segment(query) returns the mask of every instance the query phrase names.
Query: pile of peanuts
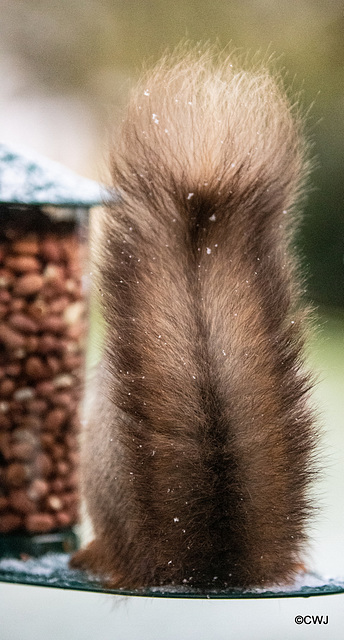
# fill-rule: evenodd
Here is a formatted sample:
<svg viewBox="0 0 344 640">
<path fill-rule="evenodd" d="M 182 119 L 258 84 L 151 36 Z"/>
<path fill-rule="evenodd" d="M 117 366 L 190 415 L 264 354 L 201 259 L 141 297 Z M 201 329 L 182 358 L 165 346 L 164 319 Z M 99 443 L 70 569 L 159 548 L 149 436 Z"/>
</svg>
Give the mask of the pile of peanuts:
<svg viewBox="0 0 344 640">
<path fill-rule="evenodd" d="M 34 211 L 31 225 L 27 223 L 27 218 L 12 211 L 10 216 L 2 216 L 0 211 L 0 533 L 20 532 L 33 533 L 44 533 L 70 526 L 78 520 L 78 446 L 79 408 L 84 370 L 84 355 L 86 335 L 85 303 L 81 277 L 82 263 L 85 247 L 80 244 L 75 224 L 54 221 L 41 211 Z"/>
</svg>

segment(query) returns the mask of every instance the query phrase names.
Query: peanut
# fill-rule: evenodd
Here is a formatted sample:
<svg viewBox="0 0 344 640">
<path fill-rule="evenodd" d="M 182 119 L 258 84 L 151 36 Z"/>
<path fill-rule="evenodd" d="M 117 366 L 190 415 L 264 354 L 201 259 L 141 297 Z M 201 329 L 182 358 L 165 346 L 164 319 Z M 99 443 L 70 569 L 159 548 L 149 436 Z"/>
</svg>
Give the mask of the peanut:
<svg viewBox="0 0 344 640">
<path fill-rule="evenodd" d="M 45 533 L 50 531 L 54 528 L 55 522 L 54 516 L 52 514 L 41 512 L 37 513 L 29 514 L 25 519 L 25 526 L 27 530 L 32 533 Z"/>
<path fill-rule="evenodd" d="M 38 293 L 42 288 L 44 283 L 44 279 L 41 275 L 34 273 L 29 273 L 18 278 L 15 284 L 14 289 L 14 294 L 19 295 L 30 296 Z"/>
<path fill-rule="evenodd" d="M 61 429 L 66 419 L 66 411 L 62 408 L 59 407 L 51 410 L 46 416 L 44 424 L 44 428 L 49 431 L 53 431 L 55 432 Z"/>
<path fill-rule="evenodd" d="M 77 437 L 79 422 L 77 413 L 83 362 L 83 337 L 85 333 L 85 308 L 81 286 L 80 249 L 75 235 L 69 234 L 58 235 L 47 230 L 46 221 L 42 227 L 42 234 L 25 230 L 14 224 L 13 220 L 2 228 L 0 219 L 0 237 L 5 238 L 0 244 L 0 348 L 3 354 L 0 367 L 0 533 L 10 533 L 19 530 L 35 533 L 45 533 L 60 527 L 68 527 L 76 521 L 78 516 L 78 444 Z"/>
<path fill-rule="evenodd" d="M 36 235 L 29 236 L 25 239 L 21 239 L 13 242 L 12 247 L 13 252 L 20 254 L 37 255 L 39 252 L 39 245 Z"/>
<path fill-rule="evenodd" d="M 40 263 L 35 257 L 27 255 L 20 255 L 16 256 L 10 256 L 5 260 L 5 264 L 7 267 L 15 272 L 21 272 L 38 271 L 40 268 Z"/>
<path fill-rule="evenodd" d="M 21 516 L 16 513 L 10 512 L 5 512 L 0 515 L 0 533 L 8 533 L 15 530 L 19 528 L 22 522 Z"/>
<path fill-rule="evenodd" d="M 14 313 L 8 317 L 8 321 L 9 325 L 15 329 L 23 333 L 37 333 L 39 327 L 37 323 L 32 319 L 26 315 L 22 313 Z"/>
<path fill-rule="evenodd" d="M 36 512 L 36 506 L 34 501 L 29 498 L 26 491 L 18 489 L 19 490 L 14 490 L 9 493 L 8 501 L 10 506 L 13 510 L 23 514 L 32 513 Z"/>
<path fill-rule="evenodd" d="M 0 326 L 0 343 L 2 342 L 6 348 L 11 349 L 16 349 L 24 347 L 25 343 L 24 337 L 19 333 L 6 325 L 3 322 Z"/>
</svg>

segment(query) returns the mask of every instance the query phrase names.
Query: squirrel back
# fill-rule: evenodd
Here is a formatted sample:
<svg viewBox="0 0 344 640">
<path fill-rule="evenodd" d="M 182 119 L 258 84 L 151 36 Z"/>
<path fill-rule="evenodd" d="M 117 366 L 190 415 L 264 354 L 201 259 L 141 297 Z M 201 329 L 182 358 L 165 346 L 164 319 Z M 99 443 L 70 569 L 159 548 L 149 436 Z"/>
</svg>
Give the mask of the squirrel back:
<svg viewBox="0 0 344 640">
<path fill-rule="evenodd" d="M 214 61 L 211 53 L 196 54 L 192 52 L 165 59 L 140 82 L 131 99 L 119 141 L 113 149 L 111 171 L 120 200 L 109 199 L 101 226 L 101 239 L 97 258 L 101 308 L 106 324 L 105 352 L 95 381 L 97 396 L 84 437 L 83 454 L 84 494 L 96 537 L 93 543 L 75 556 L 74 565 L 85 566 L 109 576 L 113 586 L 134 587 L 171 583 L 205 587 L 247 587 L 291 580 L 302 560 L 309 510 L 308 492 L 313 464 L 315 433 L 314 420 L 308 405 L 309 376 L 303 372 L 302 352 L 304 312 L 299 310 L 299 289 L 289 248 L 295 203 L 301 193 L 308 167 L 300 123 L 274 79 L 263 68 L 253 72 L 238 70 L 232 60 Z"/>
</svg>

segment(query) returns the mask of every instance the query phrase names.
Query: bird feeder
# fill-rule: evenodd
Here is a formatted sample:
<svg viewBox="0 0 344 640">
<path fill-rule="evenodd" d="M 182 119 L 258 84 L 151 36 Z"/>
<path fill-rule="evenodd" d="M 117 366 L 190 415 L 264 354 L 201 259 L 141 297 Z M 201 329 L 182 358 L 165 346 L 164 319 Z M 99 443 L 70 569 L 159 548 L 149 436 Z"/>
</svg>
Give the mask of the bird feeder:
<svg viewBox="0 0 344 640">
<path fill-rule="evenodd" d="M 0 554 L 35 555 L 48 550 L 72 550 L 77 545 L 73 527 L 78 522 L 78 448 L 79 414 L 83 383 L 87 329 L 87 281 L 86 277 L 88 215 L 91 207 L 102 202 L 98 183 L 77 176 L 58 164 L 32 153 L 1 144 L 0 149 Z"/>
</svg>

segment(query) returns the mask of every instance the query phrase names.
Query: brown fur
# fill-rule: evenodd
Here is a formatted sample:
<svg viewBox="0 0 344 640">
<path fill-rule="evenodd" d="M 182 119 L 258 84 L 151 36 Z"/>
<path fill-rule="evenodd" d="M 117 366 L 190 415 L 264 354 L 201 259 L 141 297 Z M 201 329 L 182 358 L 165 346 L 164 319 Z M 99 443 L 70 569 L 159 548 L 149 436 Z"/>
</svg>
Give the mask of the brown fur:
<svg viewBox="0 0 344 640">
<path fill-rule="evenodd" d="M 142 80 L 133 95 L 112 160 L 113 180 L 121 201 L 109 200 L 102 222 L 102 239 L 98 254 L 100 302 L 106 325 L 105 353 L 95 382 L 97 395 L 86 430 L 83 451 L 84 494 L 95 533 L 95 542 L 75 556 L 73 566 L 83 566 L 107 576 L 114 587 L 188 583 L 194 586 L 246 587 L 291 580 L 302 558 L 309 507 L 307 495 L 312 473 L 315 431 L 313 418 L 307 404 L 308 376 L 302 372 L 303 314 L 298 311 L 298 289 L 288 248 L 293 209 L 308 170 L 299 122 L 276 83 L 265 70 L 241 71 L 231 58 L 219 62 L 209 53 L 178 55 L 171 61 L 167 58 Z"/>
</svg>

